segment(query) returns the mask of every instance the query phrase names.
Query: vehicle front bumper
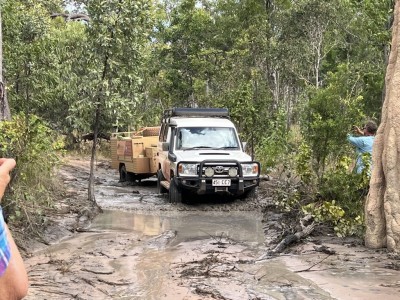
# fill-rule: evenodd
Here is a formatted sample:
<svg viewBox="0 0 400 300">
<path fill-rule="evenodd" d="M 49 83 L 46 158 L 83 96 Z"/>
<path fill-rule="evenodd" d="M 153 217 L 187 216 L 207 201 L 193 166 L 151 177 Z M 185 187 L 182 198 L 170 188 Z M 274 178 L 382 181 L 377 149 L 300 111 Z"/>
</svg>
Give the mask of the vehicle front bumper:
<svg viewBox="0 0 400 300">
<path fill-rule="evenodd" d="M 199 194 L 225 193 L 236 195 L 240 195 L 247 191 L 252 189 L 259 185 L 259 178 L 246 178 L 245 180 L 240 178 L 234 178 L 236 179 L 226 178 L 231 180 L 231 186 L 212 186 L 212 178 L 201 178 L 175 177 L 178 187 Z"/>
<path fill-rule="evenodd" d="M 202 194 L 225 193 L 235 195 L 240 195 L 258 186 L 260 181 L 259 177 L 259 173 L 255 176 L 248 176 L 244 177 L 243 174 L 240 163 L 236 160 L 228 161 L 220 162 L 222 161 L 205 160 L 199 164 L 199 175 L 195 176 L 175 176 L 176 183 L 179 188 L 198 194 Z M 234 177 L 224 176 L 210 177 L 206 177 L 201 170 L 202 170 L 205 165 L 209 166 L 210 164 L 219 165 L 229 164 L 230 167 L 233 164 L 238 167 L 239 172 L 238 176 Z M 230 179 L 231 183 L 230 186 L 213 186 L 212 181 L 214 179 Z M 180 162 L 183 163 L 190 163 L 188 162 Z M 259 171 L 261 166 L 258 166 Z M 260 164 L 256 162 L 258 165 Z"/>
</svg>

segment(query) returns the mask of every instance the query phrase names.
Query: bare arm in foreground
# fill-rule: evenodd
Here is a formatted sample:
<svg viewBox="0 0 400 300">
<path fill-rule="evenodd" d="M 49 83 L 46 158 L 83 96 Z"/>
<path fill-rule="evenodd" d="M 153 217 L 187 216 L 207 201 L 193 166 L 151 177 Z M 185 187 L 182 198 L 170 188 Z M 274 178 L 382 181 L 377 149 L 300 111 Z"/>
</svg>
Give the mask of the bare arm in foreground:
<svg viewBox="0 0 400 300">
<path fill-rule="evenodd" d="M 0 206 L 0 253 L 1 254 L 0 261 L 0 300 L 10 300 L 21 299 L 26 296 L 28 289 L 28 277 L 21 255 L 7 226 L 3 219 L 2 211 Z M 10 179 L 9 173 L 15 166 L 15 159 L 10 159 L 0 158 L 0 201 L 3 196 Z"/>
</svg>

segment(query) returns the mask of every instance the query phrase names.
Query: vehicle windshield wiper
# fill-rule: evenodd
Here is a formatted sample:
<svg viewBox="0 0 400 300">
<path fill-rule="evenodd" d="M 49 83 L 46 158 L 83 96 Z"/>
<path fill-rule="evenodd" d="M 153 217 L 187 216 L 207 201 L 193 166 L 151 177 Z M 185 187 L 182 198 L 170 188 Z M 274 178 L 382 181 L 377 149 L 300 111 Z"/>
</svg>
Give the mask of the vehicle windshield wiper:
<svg viewBox="0 0 400 300">
<path fill-rule="evenodd" d="M 238 149 L 238 146 L 225 146 L 223 147 L 215 148 L 220 150 L 221 149 Z"/>
<path fill-rule="evenodd" d="M 182 150 L 190 150 L 205 149 L 215 149 L 214 147 L 206 146 L 197 146 L 193 147 L 183 147 Z"/>
</svg>

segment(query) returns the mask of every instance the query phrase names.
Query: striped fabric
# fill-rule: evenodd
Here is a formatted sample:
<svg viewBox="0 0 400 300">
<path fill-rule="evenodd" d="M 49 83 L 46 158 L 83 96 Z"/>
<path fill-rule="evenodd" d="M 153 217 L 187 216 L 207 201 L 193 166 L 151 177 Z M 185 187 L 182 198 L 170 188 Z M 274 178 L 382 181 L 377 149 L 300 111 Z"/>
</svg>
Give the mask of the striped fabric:
<svg viewBox="0 0 400 300">
<path fill-rule="evenodd" d="M 6 270 L 7 266 L 8 266 L 11 254 L 6 232 L 4 219 L 3 216 L 2 208 L 0 206 L 0 276 L 2 276 Z"/>
</svg>

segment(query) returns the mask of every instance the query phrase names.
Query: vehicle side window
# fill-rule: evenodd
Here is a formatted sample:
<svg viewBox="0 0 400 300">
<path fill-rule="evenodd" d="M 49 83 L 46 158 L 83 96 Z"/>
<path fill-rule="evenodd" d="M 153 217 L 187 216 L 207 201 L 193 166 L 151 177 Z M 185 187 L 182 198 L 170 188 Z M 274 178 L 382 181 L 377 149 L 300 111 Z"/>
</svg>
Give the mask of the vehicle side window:
<svg viewBox="0 0 400 300">
<path fill-rule="evenodd" d="M 177 131 L 176 127 L 168 127 L 170 128 L 168 136 L 168 140 L 170 144 L 169 149 L 169 150 L 172 154 L 172 151 L 174 147 L 176 131 Z"/>
</svg>

